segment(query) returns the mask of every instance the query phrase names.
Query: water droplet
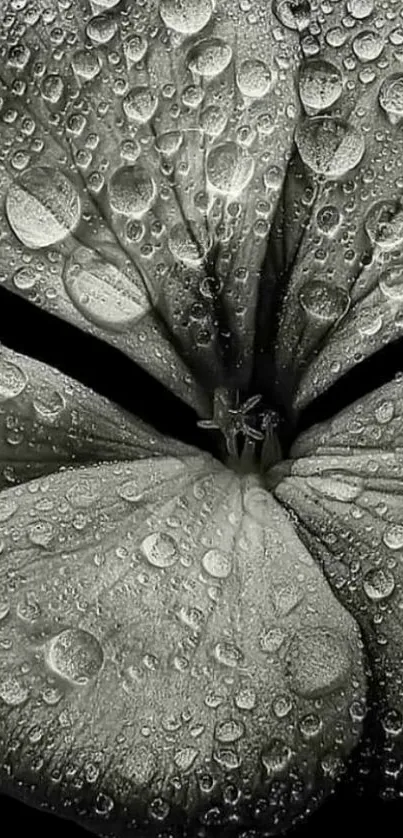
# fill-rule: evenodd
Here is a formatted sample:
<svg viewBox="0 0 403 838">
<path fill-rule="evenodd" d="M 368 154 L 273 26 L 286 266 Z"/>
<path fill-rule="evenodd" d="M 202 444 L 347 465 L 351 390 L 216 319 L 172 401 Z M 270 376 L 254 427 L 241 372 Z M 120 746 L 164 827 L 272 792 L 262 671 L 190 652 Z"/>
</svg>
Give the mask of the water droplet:
<svg viewBox="0 0 403 838">
<path fill-rule="evenodd" d="M 385 296 L 391 299 L 399 300 L 403 299 L 403 273 L 401 265 L 396 267 L 392 267 L 381 273 L 379 280 L 379 285 L 380 289 Z"/>
<path fill-rule="evenodd" d="M 117 23 L 114 17 L 105 15 L 98 15 L 90 20 L 86 28 L 86 35 L 96 44 L 106 44 L 113 38 L 117 30 Z"/>
<path fill-rule="evenodd" d="M 245 727 L 242 722 L 232 719 L 228 719 L 223 721 L 217 722 L 214 732 L 215 739 L 224 744 L 228 744 L 239 740 L 245 734 Z"/>
<path fill-rule="evenodd" d="M 27 385 L 27 378 L 24 372 L 15 364 L 0 358 L 0 402 L 5 401 L 9 399 L 16 398 L 23 392 Z"/>
<path fill-rule="evenodd" d="M 60 172 L 49 167 L 34 167 L 24 172 L 18 179 L 11 184 L 6 197 L 6 210 L 9 223 L 17 238 L 25 245 L 30 248 L 40 248 L 53 245 L 65 239 L 75 228 L 80 220 L 81 204 L 77 191 L 71 182 Z"/>
<path fill-rule="evenodd" d="M 301 306 L 307 315 L 325 325 L 332 324 L 341 318 L 347 311 L 349 307 L 350 299 L 346 290 L 335 285 L 331 285 L 327 282 L 319 280 L 308 280 L 299 293 L 299 301 Z"/>
<path fill-rule="evenodd" d="M 304 629 L 294 636 L 287 652 L 287 671 L 294 689 L 299 695 L 309 698 L 320 696 L 339 688 L 346 678 L 350 664 L 347 644 L 327 630 L 319 627 Z"/>
<path fill-rule="evenodd" d="M 240 91 L 244 96 L 258 99 L 266 95 L 270 88 L 272 77 L 270 69 L 263 61 L 255 59 L 247 59 L 241 63 L 238 70 L 237 77 L 237 83 Z"/>
<path fill-rule="evenodd" d="M 148 562 L 155 567 L 162 568 L 166 568 L 172 566 L 178 559 L 177 543 L 171 535 L 161 532 L 156 532 L 146 536 L 141 545 L 141 549 Z"/>
<path fill-rule="evenodd" d="M 337 229 L 340 223 L 340 214 L 338 209 L 333 205 L 326 205 L 320 209 L 316 217 L 316 221 L 319 231 L 327 235 L 333 234 Z"/>
<path fill-rule="evenodd" d="M 158 96 L 149 88 L 144 86 L 140 86 L 132 89 L 127 95 L 123 101 L 123 108 L 128 119 L 136 121 L 141 124 L 147 123 L 155 113 L 158 106 Z"/>
<path fill-rule="evenodd" d="M 262 651 L 272 653 L 279 650 L 284 642 L 285 638 L 284 630 L 279 626 L 270 626 L 262 632 L 260 639 L 260 646 Z"/>
<path fill-rule="evenodd" d="M 95 636 L 87 631 L 77 628 L 71 628 L 63 631 L 51 639 L 46 651 L 46 660 L 51 669 L 60 676 L 77 685 L 83 685 L 96 676 L 101 668 L 103 661 L 103 653 L 102 648 Z"/>
<path fill-rule="evenodd" d="M 96 798 L 95 807 L 96 814 L 100 815 L 105 817 L 111 812 L 114 807 L 114 801 L 110 796 L 103 793 L 99 793 Z"/>
<path fill-rule="evenodd" d="M 374 203 L 366 215 L 364 224 L 366 232 L 373 245 L 376 245 L 384 250 L 392 250 L 401 244 L 403 240 L 403 209 L 398 200 L 385 200 Z"/>
<path fill-rule="evenodd" d="M 57 391 L 45 386 L 38 385 L 35 389 L 35 394 L 32 401 L 34 409 L 42 420 L 52 422 L 58 418 L 66 405 L 64 396 Z"/>
<path fill-rule="evenodd" d="M 390 736 L 398 736 L 402 733 L 403 727 L 403 719 L 401 713 L 397 710 L 391 707 L 381 718 L 381 723 L 386 733 Z"/>
<path fill-rule="evenodd" d="M 233 643 L 224 640 L 223 642 L 217 643 L 214 650 L 215 656 L 218 662 L 225 666 L 232 668 L 239 666 L 243 661 L 243 654 L 239 648 Z"/>
<path fill-rule="evenodd" d="M 365 145 L 363 137 L 357 129 L 346 122 L 330 117 L 315 117 L 305 120 L 296 127 L 295 140 L 302 161 L 315 172 L 328 178 L 338 178 L 346 174 L 358 165 L 364 155 Z"/>
<path fill-rule="evenodd" d="M 249 684 L 244 684 L 239 690 L 235 697 L 235 703 L 238 709 L 251 711 L 255 707 L 256 703 L 256 693 L 253 687 Z"/>
<path fill-rule="evenodd" d="M 392 125 L 399 123 L 403 116 L 403 73 L 399 72 L 392 75 L 385 79 L 382 84 L 379 91 L 379 103 Z"/>
<path fill-rule="evenodd" d="M 124 42 L 124 48 L 126 56 L 128 60 L 134 63 L 140 62 L 144 57 L 147 51 L 148 47 L 148 43 L 146 39 L 141 35 L 137 34 L 132 36 Z"/>
<path fill-rule="evenodd" d="M 376 420 L 380 424 L 387 424 L 393 419 L 395 412 L 395 407 L 392 401 L 384 400 L 377 404 L 374 411 Z"/>
<path fill-rule="evenodd" d="M 292 706 L 292 700 L 290 696 L 286 694 L 280 694 L 274 698 L 272 703 L 272 707 L 274 715 L 279 719 L 285 718 L 291 712 Z"/>
<path fill-rule="evenodd" d="M 261 756 L 261 760 L 263 765 L 266 770 L 269 777 L 281 773 L 287 769 L 292 759 L 292 751 L 281 738 L 273 738 L 263 750 Z"/>
<path fill-rule="evenodd" d="M 23 266 L 17 270 L 13 276 L 13 282 L 16 288 L 21 291 L 26 291 L 32 289 L 37 281 L 38 275 L 34 268 L 30 266 Z"/>
<path fill-rule="evenodd" d="M 199 753 L 197 749 L 189 747 L 181 749 L 174 754 L 174 762 L 176 767 L 182 772 L 186 771 L 190 769 L 194 763 Z"/>
<path fill-rule="evenodd" d="M 211 0 L 161 0 L 160 9 L 160 14 L 163 21 L 167 27 L 183 34 L 189 35 L 197 33 L 207 25 L 212 15 L 212 5 Z"/>
<path fill-rule="evenodd" d="M 347 0 L 347 9 L 352 17 L 358 20 L 362 20 L 370 16 L 374 9 L 374 0 Z"/>
<path fill-rule="evenodd" d="M 309 0 L 273 0 L 273 12 L 281 23 L 288 29 L 302 31 L 309 25 L 311 9 Z"/>
<path fill-rule="evenodd" d="M 209 38 L 198 43 L 190 52 L 188 56 L 188 65 L 191 70 L 207 78 L 213 78 L 225 70 L 229 64 L 232 58 L 232 49 L 226 42 L 218 38 Z"/>
<path fill-rule="evenodd" d="M 211 549 L 205 553 L 202 559 L 202 565 L 205 571 L 212 577 L 222 579 L 226 578 L 231 574 L 232 566 L 232 559 L 229 554 L 217 549 Z"/>
<path fill-rule="evenodd" d="M 396 524 L 392 525 L 386 529 L 383 535 L 383 541 L 387 547 L 393 550 L 398 550 L 403 548 L 403 525 Z"/>
<path fill-rule="evenodd" d="M 390 597 L 395 588 L 395 580 L 393 575 L 388 569 L 374 568 L 366 572 L 363 581 L 363 587 L 364 591 L 370 600 L 375 601 L 380 601 Z"/>
<path fill-rule="evenodd" d="M 218 191 L 228 195 L 237 195 L 243 190 L 252 178 L 254 170 L 254 161 L 247 153 L 233 142 L 226 142 L 211 149 L 207 157 L 206 169 L 208 178 L 211 185 Z"/>
<path fill-rule="evenodd" d="M 36 546 L 47 548 L 50 544 L 54 536 L 54 528 L 50 521 L 37 521 L 28 527 L 28 535 L 31 542 Z"/>
<path fill-rule="evenodd" d="M 321 59 L 314 59 L 307 62 L 303 67 L 300 73 L 299 86 L 299 90 L 302 103 L 307 110 L 319 112 L 331 107 L 338 99 L 342 92 L 343 86 L 341 73 L 334 65 Z"/>
<path fill-rule="evenodd" d="M 2 497 L 0 495 L 0 523 L 4 523 L 12 517 L 18 509 L 18 504 L 15 498 L 6 495 Z"/>
<path fill-rule="evenodd" d="M 90 249 L 78 248 L 67 261 L 63 278 L 66 291 L 78 310 L 89 320 L 100 327 L 118 331 L 126 329 L 149 310 L 150 304 L 146 296 L 142 278 L 133 263 L 125 274 L 113 264 L 105 261 Z"/>
<path fill-rule="evenodd" d="M 302 735 L 307 739 L 312 738 L 318 735 L 323 725 L 322 721 L 318 715 L 314 713 L 311 713 L 306 715 L 300 720 L 299 724 L 299 728 Z"/>
<path fill-rule="evenodd" d="M 29 690 L 24 686 L 14 677 L 6 675 L 6 676 L 0 679 L 0 699 L 7 705 L 11 707 L 16 707 L 21 705 L 26 702 L 29 696 Z"/>
<path fill-rule="evenodd" d="M 191 231 L 188 227 L 181 223 L 178 223 L 171 228 L 169 233 L 168 242 L 169 249 L 176 260 L 190 267 L 196 268 L 203 264 L 208 248 L 208 241 L 204 228 L 200 227 Z"/>
<path fill-rule="evenodd" d="M 373 31 L 369 30 L 360 32 L 354 39 L 352 45 L 353 51 L 358 59 L 362 62 L 370 62 L 376 60 L 381 54 L 383 50 L 383 41 L 380 35 Z"/>
<path fill-rule="evenodd" d="M 113 210 L 121 214 L 136 218 L 140 218 L 143 214 L 149 210 L 155 198 L 156 193 L 155 184 L 152 178 L 144 167 L 139 164 L 131 167 L 123 167 L 117 170 L 111 177 L 108 188 L 110 204 Z"/>
<path fill-rule="evenodd" d="M 75 53 L 72 59 L 72 65 L 76 74 L 85 81 L 91 81 L 97 76 L 101 68 L 101 62 L 99 56 L 95 50 L 82 49 Z"/>
<path fill-rule="evenodd" d="M 42 81 L 41 86 L 41 91 L 43 98 L 53 104 L 56 104 L 60 99 L 64 91 L 64 86 L 63 79 L 59 75 L 51 73 L 53 74 L 47 74 Z"/>
<path fill-rule="evenodd" d="M 99 499 L 101 487 L 99 480 L 95 477 L 93 478 L 81 476 L 79 480 L 73 480 L 66 492 L 66 498 L 74 507 L 85 508 L 90 508 Z"/>
</svg>

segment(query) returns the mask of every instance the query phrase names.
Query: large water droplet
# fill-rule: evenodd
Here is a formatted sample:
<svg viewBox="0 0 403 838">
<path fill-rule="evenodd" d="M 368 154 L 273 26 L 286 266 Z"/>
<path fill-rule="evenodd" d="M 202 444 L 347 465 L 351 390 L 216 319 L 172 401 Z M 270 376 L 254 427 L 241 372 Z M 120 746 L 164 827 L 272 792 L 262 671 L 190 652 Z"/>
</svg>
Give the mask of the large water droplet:
<svg viewBox="0 0 403 838">
<path fill-rule="evenodd" d="M 297 693 L 308 698 L 317 697 L 328 693 L 341 686 L 347 675 L 350 664 L 347 644 L 327 630 L 319 627 L 302 629 L 292 640 L 287 653 L 287 670 L 290 677 L 292 686 Z"/>
<path fill-rule="evenodd" d="M 167 27 L 181 33 L 188 35 L 196 33 L 205 27 L 209 21 L 212 15 L 212 4 L 211 0 L 161 0 L 160 9 L 160 14 L 163 21 Z"/>
<path fill-rule="evenodd" d="M 299 294 L 299 302 L 304 311 L 312 318 L 324 324 L 331 324 L 340 319 L 348 310 L 350 299 L 347 291 L 340 287 L 333 285 L 321 280 L 310 280 L 304 285 Z"/>
<path fill-rule="evenodd" d="M 17 397 L 23 392 L 27 385 L 27 377 L 21 368 L 14 364 L 0 357 L 0 402 Z"/>
<path fill-rule="evenodd" d="M 63 278 L 66 291 L 74 304 L 84 317 L 100 327 L 117 331 L 123 330 L 140 318 L 149 310 L 150 304 L 144 289 L 142 278 L 132 263 L 129 273 L 124 273 L 113 264 L 102 259 L 94 251 L 84 248 L 78 248 L 67 261 Z"/>
<path fill-rule="evenodd" d="M 254 161 L 248 154 L 233 142 L 229 141 L 211 149 L 207 158 L 206 169 L 209 182 L 217 190 L 227 195 L 237 195 L 243 190 L 252 178 L 254 170 Z"/>
<path fill-rule="evenodd" d="M 310 19 L 311 8 L 309 0 L 273 0 L 273 12 L 281 23 L 289 29 L 294 30 L 303 31 L 309 25 Z"/>
<path fill-rule="evenodd" d="M 365 230 L 372 243 L 385 250 L 392 250 L 402 243 L 403 239 L 403 208 L 398 201 L 394 199 L 376 202 L 369 210 L 365 219 Z"/>
<path fill-rule="evenodd" d="M 34 167 L 24 172 L 18 179 L 11 184 L 6 197 L 6 210 L 9 223 L 14 233 L 24 245 L 30 248 L 40 248 L 53 245 L 65 239 L 75 228 L 80 220 L 81 204 L 76 189 L 63 173 L 49 167 Z"/>
<path fill-rule="evenodd" d="M 117 170 L 111 177 L 108 188 L 111 207 L 117 212 L 132 217 L 139 218 L 150 209 L 156 194 L 155 184 L 152 178 L 144 167 L 138 164 L 130 167 L 123 167 Z"/>
<path fill-rule="evenodd" d="M 202 41 L 193 48 L 188 55 L 188 63 L 191 70 L 207 78 L 212 78 L 222 72 L 229 64 L 232 58 L 232 49 L 226 42 L 218 38 L 210 38 Z"/>
<path fill-rule="evenodd" d="M 299 85 L 299 90 L 302 103 L 306 109 L 318 112 L 330 107 L 337 101 L 341 94 L 343 88 L 341 72 L 334 65 L 321 59 L 314 59 L 307 62 L 303 67 L 300 74 Z"/>
<path fill-rule="evenodd" d="M 380 35 L 372 30 L 360 32 L 354 39 L 352 45 L 353 51 L 358 59 L 362 62 L 370 62 L 376 60 L 381 54 L 383 50 L 383 41 Z"/>
<path fill-rule="evenodd" d="M 305 120 L 299 124 L 295 133 L 295 141 L 302 160 L 305 164 L 315 172 L 328 178 L 338 178 L 346 174 L 358 165 L 364 155 L 365 147 L 363 136 L 356 128 L 343 121 L 329 117 L 315 117 Z"/>
<path fill-rule="evenodd" d="M 205 571 L 212 577 L 222 579 L 226 578 L 231 574 L 232 566 L 232 559 L 229 554 L 217 549 L 211 549 L 205 553 L 202 559 L 202 565 Z"/>
<path fill-rule="evenodd" d="M 388 527 L 385 531 L 383 536 L 383 540 L 385 544 L 389 549 L 394 550 L 400 550 L 403 546 L 403 525 L 395 524 Z"/>
<path fill-rule="evenodd" d="M 403 73 L 399 72 L 392 75 L 385 79 L 380 88 L 379 93 L 379 101 L 380 105 L 386 114 L 389 120 L 393 124 L 397 124 L 403 117 Z"/>
<path fill-rule="evenodd" d="M 206 232 L 204 228 L 200 226 L 195 229 L 191 230 L 185 224 L 179 223 L 171 228 L 169 232 L 168 241 L 169 250 L 177 261 L 194 268 L 202 265 L 207 253 L 209 244 Z"/>
<path fill-rule="evenodd" d="M 374 568 L 366 572 L 363 582 L 363 587 L 366 594 L 371 601 L 381 601 L 391 596 L 395 588 L 395 580 L 393 575 L 388 569 Z"/>
<path fill-rule="evenodd" d="M 258 99 L 266 95 L 270 88 L 272 77 L 270 69 L 263 61 L 255 59 L 247 59 L 241 63 L 238 70 L 237 77 L 237 83 L 240 91 L 244 96 Z"/>
<path fill-rule="evenodd" d="M 58 74 L 50 73 L 43 78 L 41 85 L 41 92 L 44 99 L 53 104 L 56 104 L 60 99 L 64 91 L 64 83 L 62 78 Z"/>
<path fill-rule="evenodd" d="M 53 422 L 58 418 L 65 407 L 66 403 L 63 395 L 57 391 L 47 386 L 42 386 L 38 385 L 35 389 L 35 393 L 33 397 L 33 406 L 39 417 L 44 421 Z"/>
<path fill-rule="evenodd" d="M 13 676 L 6 675 L 5 677 L 0 678 L 0 700 L 10 707 L 15 707 L 20 706 L 27 701 L 29 694 L 28 689 L 23 685 Z"/>
<path fill-rule="evenodd" d="M 393 300 L 399 300 L 403 299 L 403 266 L 398 266 L 389 268 L 380 275 L 379 284 L 380 289 L 385 296 Z"/>
<path fill-rule="evenodd" d="M 86 28 L 86 35 L 96 44 L 106 44 L 113 38 L 117 30 L 117 23 L 114 17 L 105 15 L 98 15 L 90 20 Z"/>
<path fill-rule="evenodd" d="M 153 116 L 158 106 L 158 96 L 148 87 L 141 86 L 131 89 L 123 101 L 123 108 L 128 119 L 136 121 L 141 124 L 147 123 Z"/>
<path fill-rule="evenodd" d="M 347 0 L 347 9 L 352 17 L 358 20 L 362 20 L 370 16 L 374 9 L 374 0 Z"/>
<path fill-rule="evenodd" d="M 101 68 L 101 61 L 99 56 L 95 50 L 81 49 L 72 57 L 72 66 L 77 75 L 85 81 L 91 81 L 97 76 Z"/>
<path fill-rule="evenodd" d="M 146 536 L 141 545 L 141 549 L 148 562 L 155 567 L 162 568 L 166 568 L 172 566 L 179 558 L 176 541 L 171 535 L 161 532 L 156 532 Z"/>
<path fill-rule="evenodd" d="M 103 653 L 102 648 L 95 636 L 87 631 L 77 628 L 63 630 L 50 641 L 46 651 L 46 659 L 49 666 L 55 673 L 77 685 L 84 685 L 98 674 L 103 662 Z"/>
</svg>

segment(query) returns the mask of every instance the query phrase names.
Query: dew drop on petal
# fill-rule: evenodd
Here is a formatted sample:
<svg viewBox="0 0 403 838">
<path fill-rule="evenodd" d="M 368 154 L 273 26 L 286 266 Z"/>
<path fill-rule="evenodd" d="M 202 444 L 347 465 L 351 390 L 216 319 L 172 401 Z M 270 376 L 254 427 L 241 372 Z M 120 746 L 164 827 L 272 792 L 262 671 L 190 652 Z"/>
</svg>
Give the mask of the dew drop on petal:
<svg viewBox="0 0 403 838">
<path fill-rule="evenodd" d="M 323 695 L 337 688 L 345 679 L 349 669 L 349 654 L 347 644 L 324 628 L 313 628 L 302 630 L 293 637 L 287 652 L 287 670 L 293 689 L 300 695 L 304 697 L 314 697 Z"/>
<path fill-rule="evenodd" d="M 281 23 L 288 29 L 302 31 L 309 25 L 310 20 L 311 8 L 309 0 L 273 0 L 273 12 Z"/>
<path fill-rule="evenodd" d="M 238 70 L 237 77 L 237 83 L 240 91 L 244 96 L 257 99 L 265 96 L 270 88 L 272 77 L 270 69 L 263 61 L 255 59 L 245 59 L 241 64 Z"/>
<path fill-rule="evenodd" d="M 299 301 L 302 308 L 312 319 L 319 321 L 325 324 L 331 324 L 338 320 L 347 312 L 349 305 L 349 295 L 344 289 L 335 285 L 331 285 L 321 280 L 311 280 L 304 285 L 299 294 Z"/>
<path fill-rule="evenodd" d="M 383 40 L 379 34 L 371 30 L 359 32 L 354 39 L 352 43 L 352 48 L 354 53 L 359 60 L 364 63 L 374 61 L 379 58 L 383 50 Z"/>
<path fill-rule="evenodd" d="M 379 287 L 383 294 L 392 300 L 399 300 L 403 299 L 403 266 L 396 266 L 388 269 L 381 273 L 379 280 Z"/>
<path fill-rule="evenodd" d="M 297 126 L 295 134 L 295 141 L 302 160 L 313 171 L 328 178 L 339 178 L 346 174 L 358 165 L 364 155 L 365 145 L 363 137 L 357 129 L 346 122 L 330 117 L 315 117 L 305 120 Z"/>
<path fill-rule="evenodd" d="M 381 601 L 391 596 L 395 588 L 395 580 L 393 575 L 388 569 L 375 568 L 368 570 L 364 577 L 363 584 L 364 591 L 370 600 L 375 601 Z"/>
<path fill-rule="evenodd" d="M 347 10 L 351 16 L 357 20 L 362 20 L 369 17 L 374 10 L 374 0 L 347 0 Z"/>
<path fill-rule="evenodd" d="M 392 124 L 397 124 L 403 117 L 403 73 L 399 72 L 386 78 L 383 82 L 379 90 L 379 104 Z"/>
<path fill-rule="evenodd" d="M 123 102 L 123 109 L 128 119 L 135 121 L 141 124 L 147 123 L 153 116 L 158 106 L 158 97 L 149 87 L 143 86 L 138 86 L 129 91 Z"/>
<path fill-rule="evenodd" d="M 202 559 L 202 565 L 205 571 L 212 577 L 222 579 L 226 578 L 231 574 L 232 566 L 232 560 L 230 555 L 218 549 L 211 549 L 205 553 Z"/>
<path fill-rule="evenodd" d="M 282 739 L 274 738 L 268 744 L 262 751 L 261 756 L 262 763 L 269 777 L 284 772 L 288 767 L 292 758 L 292 752 L 290 748 Z"/>
<path fill-rule="evenodd" d="M 25 389 L 27 385 L 27 378 L 23 370 L 15 364 L 0 357 L 0 403 L 9 399 L 15 398 L 21 394 Z"/>
<path fill-rule="evenodd" d="M 216 76 L 225 70 L 229 64 L 232 58 L 232 50 L 229 44 L 218 38 L 209 38 L 202 41 L 191 50 L 188 56 L 188 65 L 190 70 L 203 76 L 208 79 Z"/>
<path fill-rule="evenodd" d="M 204 228 L 200 227 L 193 231 L 183 224 L 179 223 L 170 228 L 168 239 L 168 246 L 170 251 L 176 260 L 190 267 L 195 268 L 202 265 L 208 249 L 208 243 Z"/>
<path fill-rule="evenodd" d="M 299 84 L 299 91 L 302 103 L 306 109 L 318 112 L 330 107 L 337 101 L 341 94 L 343 89 L 342 76 L 337 67 L 330 63 L 321 59 L 314 59 L 306 62 L 300 73 Z"/>
<path fill-rule="evenodd" d="M 45 548 L 49 547 L 54 537 L 54 528 L 51 522 L 47 521 L 37 521 L 28 527 L 28 536 L 32 544 Z"/>
<path fill-rule="evenodd" d="M 49 167 L 33 167 L 24 172 L 20 177 L 11 184 L 6 197 L 6 212 L 9 223 L 17 238 L 28 248 L 40 248 L 53 245 L 65 239 L 75 228 L 80 220 L 81 202 L 75 187 L 63 173 Z"/>
<path fill-rule="evenodd" d="M 197 749 L 191 747 L 187 747 L 177 751 L 174 755 L 174 763 L 176 767 L 179 771 L 186 771 L 190 769 L 193 765 L 199 753 Z"/>
<path fill-rule="evenodd" d="M 141 551 L 149 563 L 155 567 L 162 568 L 171 567 L 179 558 L 176 540 L 171 535 L 161 532 L 155 532 L 145 537 L 141 545 Z"/>
<path fill-rule="evenodd" d="M 104 260 L 93 251 L 85 248 L 78 248 L 66 263 L 63 279 L 66 292 L 80 313 L 97 326 L 115 331 L 124 330 L 141 317 L 149 310 L 150 304 L 144 290 L 143 281 L 135 266 L 131 264 L 130 275 L 125 273 L 111 263 Z"/>
<path fill-rule="evenodd" d="M 369 210 L 365 218 L 364 226 L 367 234 L 372 243 L 385 250 L 392 250 L 399 246 L 403 240 L 403 208 L 397 200 L 386 200 L 376 202 Z"/>
<path fill-rule="evenodd" d="M 197 33 L 207 25 L 211 18 L 213 9 L 211 0 L 161 0 L 160 7 L 160 14 L 163 21 L 167 27 L 183 34 L 189 35 Z"/>
<path fill-rule="evenodd" d="M 98 674 L 103 662 L 103 653 L 102 648 L 95 636 L 89 632 L 78 628 L 70 628 L 61 632 L 51 639 L 46 650 L 46 661 L 53 672 L 75 684 L 84 685 Z"/>
<path fill-rule="evenodd" d="M 154 200 L 156 192 L 154 180 L 147 171 L 147 170 L 138 164 L 131 167 L 123 167 L 117 170 L 111 177 L 108 188 L 110 204 L 113 210 L 119 213 L 131 217 L 140 218 L 143 214 L 149 210 Z"/>
<path fill-rule="evenodd" d="M 403 525 L 396 524 L 388 527 L 385 531 L 383 535 L 383 540 L 385 544 L 389 549 L 394 550 L 400 550 L 403 546 Z"/>
<path fill-rule="evenodd" d="M 18 681 L 14 676 L 7 676 L 0 678 L 0 701 L 3 701 L 7 706 L 12 707 L 20 706 L 26 702 L 29 696 L 29 690 Z"/>
<path fill-rule="evenodd" d="M 245 734 L 245 727 L 242 722 L 233 719 L 229 719 L 218 722 L 215 727 L 214 734 L 215 738 L 220 742 L 226 744 L 234 742 L 240 739 Z"/>
<path fill-rule="evenodd" d="M 208 155 L 206 166 L 207 176 L 210 183 L 216 190 L 227 195 L 237 195 L 243 190 L 252 178 L 254 170 L 254 161 L 249 155 L 233 142 L 229 141 L 211 149 Z"/>
</svg>

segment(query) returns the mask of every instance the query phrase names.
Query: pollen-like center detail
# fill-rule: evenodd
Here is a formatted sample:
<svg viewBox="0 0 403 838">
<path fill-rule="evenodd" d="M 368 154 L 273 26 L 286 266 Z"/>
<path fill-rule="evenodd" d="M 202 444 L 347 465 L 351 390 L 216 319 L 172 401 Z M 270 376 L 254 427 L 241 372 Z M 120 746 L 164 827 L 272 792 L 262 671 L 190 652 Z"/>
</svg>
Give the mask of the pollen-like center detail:
<svg viewBox="0 0 403 838">
<path fill-rule="evenodd" d="M 275 411 L 262 407 L 262 396 L 258 393 L 241 402 L 239 391 L 234 391 L 224 388 L 217 388 L 214 393 L 213 414 L 212 418 L 198 421 L 198 426 L 207 430 L 219 430 L 225 439 L 227 458 L 227 464 L 238 471 L 259 471 L 278 461 L 281 457 L 281 450 L 276 431 L 279 421 L 279 416 Z"/>
</svg>

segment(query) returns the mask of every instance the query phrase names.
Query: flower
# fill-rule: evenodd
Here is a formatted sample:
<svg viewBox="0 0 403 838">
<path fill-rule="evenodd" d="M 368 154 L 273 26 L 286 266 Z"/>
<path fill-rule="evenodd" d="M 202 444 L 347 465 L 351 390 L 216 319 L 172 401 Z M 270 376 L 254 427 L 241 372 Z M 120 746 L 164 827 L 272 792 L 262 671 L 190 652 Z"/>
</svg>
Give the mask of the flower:
<svg viewBox="0 0 403 838">
<path fill-rule="evenodd" d="M 0 509 L 0 783 L 3 791 L 76 820 L 104 835 L 137 828 L 159 836 L 257 828 L 271 835 L 284 831 L 311 811 L 334 789 L 359 744 L 379 760 L 380 787 L 399 795 L 403 757 L 402 610 L 403 377 L 384 367 L 381 382 L 355 402 L 335 399 L 331 417 L 300 432 L 300 417 L 322 394 L 339 392 L 349 373 L 402 335 L 402 204 L 403 40 L 399 2 L 364 0 L 142 0 L 4 0 L 0 13 L 1 84 L 0 269 L 5 288 L 121 351 L 193 411 L 205 449 L 166 435 L 44 362 L 0 347 L 1 480 Z"/>
</svg>

